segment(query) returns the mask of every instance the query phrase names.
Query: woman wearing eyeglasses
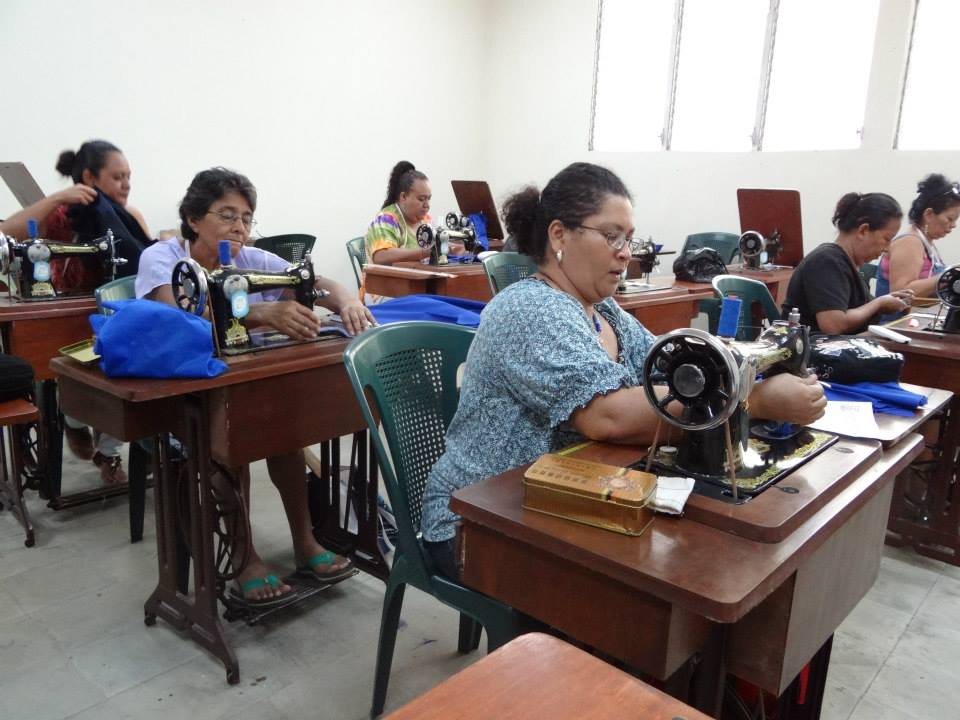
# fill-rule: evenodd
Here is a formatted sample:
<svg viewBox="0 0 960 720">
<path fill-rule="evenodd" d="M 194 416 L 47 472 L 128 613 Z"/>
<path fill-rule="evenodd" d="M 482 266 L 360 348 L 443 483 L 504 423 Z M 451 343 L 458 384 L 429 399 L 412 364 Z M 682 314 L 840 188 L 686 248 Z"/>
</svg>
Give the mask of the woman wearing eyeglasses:
<svg viewBox="0 0 960 720">
<path fill-rule="evenodd" d="M 881 260 L 877 277 L 877 295 L 892 291 L 910 290 L 918 297 L 934 296 L 938 277 L 946 267 L 934 243 L 950 233 L 955 227 L 960 216 L 960 187 L 941 174 L 930 174 L 918 184 L 917 194 L 908 213 L 910 224 L 906 231 L 894 238 L 888 251 Z"/>
<path fill-rule="evenodd" d="M 244 175 L 222 168 L 215 168 L 197 173 L 179 206 L 182 240 L 176 238 L 159 242 L 143 253 L 136 283 L 136 295 L 175 305 L 170 282 L 173 268 L 180 259 L 191 257 L 208 271 L 219 266 L 219 241 L 230 240 L 233 263 L 239 268 L 273 271 L 285 270 L 290 264 L 274 254 L 251 246 L 250 236 L 257 199 L 255 187 Z M 349 560 L 324 549 L 315 540 L 309 515 L 303 452 L 298 451 L 266 459 L 270 477 L 280 492 L 290 525 L 298 571 L 324 581 L 336 580 L 351 572 L 353 567 Z M 295 301 L 282 299 L 283 290 L 251 294 L 247 323 L 251 326 L 269 326 L 295 339 L 306 340 L 316 337 L 320 321 L 313 312 Z M 265 606 L 285 602 L 292 589 L 270 572 L 255 550 L 252 538 L 246 538 L 246 549 L 238 542 L 237 552 L 249 558 L 238 578 L 235 594 L 250 605 Z M 318 275 L 316 286 L 330 294 L 317 303 L 339 313 L 348 331 L 355 334 L 374 324 L 374 319 L 353 294 L 340 284 Z M 249 508 L 249 473 L 243 473 L 242 494 Z"/>
<path fill-rule="evenodd" d="M 642 365 L 655 337 L 612 300 L 620 275 L 631 258 L 629 242 L 634 232 L 632 198 L 621 180 L 609 170 L 589 163 L 574 163 L 557 174 L 541 192 L 531 186 L 510 198 L 503 209 L 508 231 L 517 239 L 519 250 L 536 260 L 539 272 L 504 289 L 486 306 L 466 363 L 458 408 L 446 435 L 446 450 L 430 473 L 424 495 L 421 527 L 427 550 L 444 573 L 455 578 L 458 573 L 455 548 L 458 518 L 448 507 L 452 492 L 585 438 L 609 442 L 648 444 L 658 423 L 641 384 Z M 816 379 L 781 374 L 760 384 L 750 397 L 751 415 L 806 424 L 822 415 L 826 402 Z"/>
</svg>

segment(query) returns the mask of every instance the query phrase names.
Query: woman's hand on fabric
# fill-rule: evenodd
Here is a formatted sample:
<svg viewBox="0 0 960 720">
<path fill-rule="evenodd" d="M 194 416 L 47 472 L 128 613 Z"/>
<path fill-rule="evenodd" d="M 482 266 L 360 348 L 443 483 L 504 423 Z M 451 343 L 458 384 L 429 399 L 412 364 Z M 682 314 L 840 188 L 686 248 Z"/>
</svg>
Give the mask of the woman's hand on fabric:
<svg viewBox="0 0 960 720">
<path fill-rule="evenodd" d="M 451 241 L 448 246 L 448 256 L 458 256 L 466 254 L 465 248 L 462 243 Z"/>
<path fill-rule="evenodd" d="M 793 423 L 801 425 L 807 425 L 822 417 L 825 412 L 827 400 L 815 374 L 799 377 L 785 372 L 766 379 L 754 388 L 750 395 L 749 402 L 750 415 L 754 417 Z"/>
<path fill-rule="evenodd" d="M 365 330 L 376 325 L 376 321 L 369 309 L 358 300 L 352 300 L 342 304 L 339 309 L 338 312 L 345 328 L 350 335 L 356 335 Z"/>
<path fill-rule="evenodd" d="M 92 187 L 82 184 L 77 184 L 53 194 L 58 204 L 64 204 L 71 205 L 78 204 L 87 205 L 95 201 L 98 192 Z"/>
<path fill-rule="evenodd" d="M 310 340 L 317 337 L 320 325 L 320 321 L 312 310 L 296 301 L 281 301 L 258 303 L 251 307 L 251 315 L 254 315 L 257 323 L 265 324 L 295 340 Z"/>
</svg>

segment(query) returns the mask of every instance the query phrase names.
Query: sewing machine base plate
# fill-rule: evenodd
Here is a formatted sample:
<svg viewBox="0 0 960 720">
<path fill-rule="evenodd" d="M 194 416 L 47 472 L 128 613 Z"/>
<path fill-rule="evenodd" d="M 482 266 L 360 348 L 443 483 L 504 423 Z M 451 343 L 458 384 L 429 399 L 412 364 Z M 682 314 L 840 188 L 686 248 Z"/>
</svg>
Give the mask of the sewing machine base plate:
<svg viewBox="0 0 960 720">
<path fill-rule="evenodd" d="M 733 499 L 729 475 L 700 472 L 682 467 L 678 464 L 664 465 L 655 460 L 652 467 L 659 475 L 693 477 L 696 481 L 694 492 L 726 503 L 743 504 L 772 486 L 790 493 L 788 482 L 781 488 L 777 483 L 795 469 L 836 442 L 839 437 L 833 434 L 805 428 L 792 437 L 775 440 L 751 436 L 749 443 L 750 448 L 749 467 L 740 467 L 737 472 L 738 486 L 738 499 Z M 636 466 L 642 468 L 645 460 Z"/>
</svg>

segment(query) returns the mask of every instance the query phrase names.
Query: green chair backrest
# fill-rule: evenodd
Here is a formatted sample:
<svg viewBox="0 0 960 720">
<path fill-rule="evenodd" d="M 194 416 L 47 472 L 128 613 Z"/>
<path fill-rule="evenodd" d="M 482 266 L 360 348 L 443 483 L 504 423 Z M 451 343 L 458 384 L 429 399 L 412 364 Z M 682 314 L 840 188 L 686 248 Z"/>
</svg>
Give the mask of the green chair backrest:
<svg viewBox="0 0 960 720">
<path fill-rule="evenodd" d="M 527 277 L 537 272 L 537 265 L 534 260 L 527 255 L 514 252 L 499 252 L 483 259 L 482 263 L 493 295 L 495 295 L 509 285 L 517 281 Z"/>
<path fill-rule="evenodd" d="M 688 235 L 681 252 L 707 247 L 716 250 L 725 264 L 730 264 L 739 254 L 739 235 L 722 232 L 704 232 Z"/>
<path fill-rule="evenodd" d="M 102 285 L 95 289 L 94 294 L 97 307 L 100 313 L 106 315 L 111 315 L 113 311 L 102 306 L 103 301 L 125 300 L 135 298 L 135 284 L 136 276 L 128 276 L 111 281 Z"/>
<path fill-rule="evenodd" d="M 858 269 L 861 276 L 872 292 L 875 285 L 871 285 L 876 278 L 879 268 L 878 263 L 868 262 L 861 265 Z"/>
<path fill-rule="evenodd" d="M 736 337 L 737 340 L 753 340 L 760 332 L 760 328 L 754 327 L 752 309 L 755 304 L 759 304 L 767 321 L 771 322 L 781 319 L 781 314 L 775 300 L 764 283 L 758 280 L 734 275 L 719 275 L 714 277 L 712 282 L 715 294 L 720 298 L 733 295 L 741 299 L 741 308 Z M 715 334 L 716 326 L 709 330 Z"/>
<path fill-rule="evenodd" d="M 350 343 L 344 354 L 344 364 L 368 427 L 398 526 L 398 550 L 413 566 L 423 589 L 429 585 L 429 564 L 417 538 L 422 510 L 422 497 L 428 474 L 445 449 L 445 433 L 460 401 L 456 373 L 465 359 L 476 331 L 458 325 L 423 321 L 386 324 L 365 332 Z M 380 419 L 387 446 L 378 431 L 376 417 Z"/>
<path fill-rule="evenodd" d="M 256 239 L 255 247 L 271 252 L 279 256 L 291 264 L 300 262 L 304 256 L 311 251 L 316 240 L 315 236 L 307 234 L 285 234 Z"/>
<path fill-rule="evenodd" d="M 362 287 L 362 281 L 363 269 L 366 264 L 365 237 L 356 237 L 346 241 L 346 246 L 351 265 L 355 275 L 358 289 Z"/>
</svg>

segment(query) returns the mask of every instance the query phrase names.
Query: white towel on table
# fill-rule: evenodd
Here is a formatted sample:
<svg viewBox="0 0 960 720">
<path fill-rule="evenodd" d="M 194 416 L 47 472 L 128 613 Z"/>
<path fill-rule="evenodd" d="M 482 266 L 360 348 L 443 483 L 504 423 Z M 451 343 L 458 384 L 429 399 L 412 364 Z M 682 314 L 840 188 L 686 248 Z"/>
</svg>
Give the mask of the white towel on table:
<svg viewBox="0 0 960 720">
<path fill-rule="evenodd" d="M 696 482 L 692 478 L 680 477 L 669 477 L 659 476 L 657 480 L 657 486 L 651 505 L 654 510 L 665 513 L 678 515 L 682 513 L 685 504 Z"/>
</svg>

